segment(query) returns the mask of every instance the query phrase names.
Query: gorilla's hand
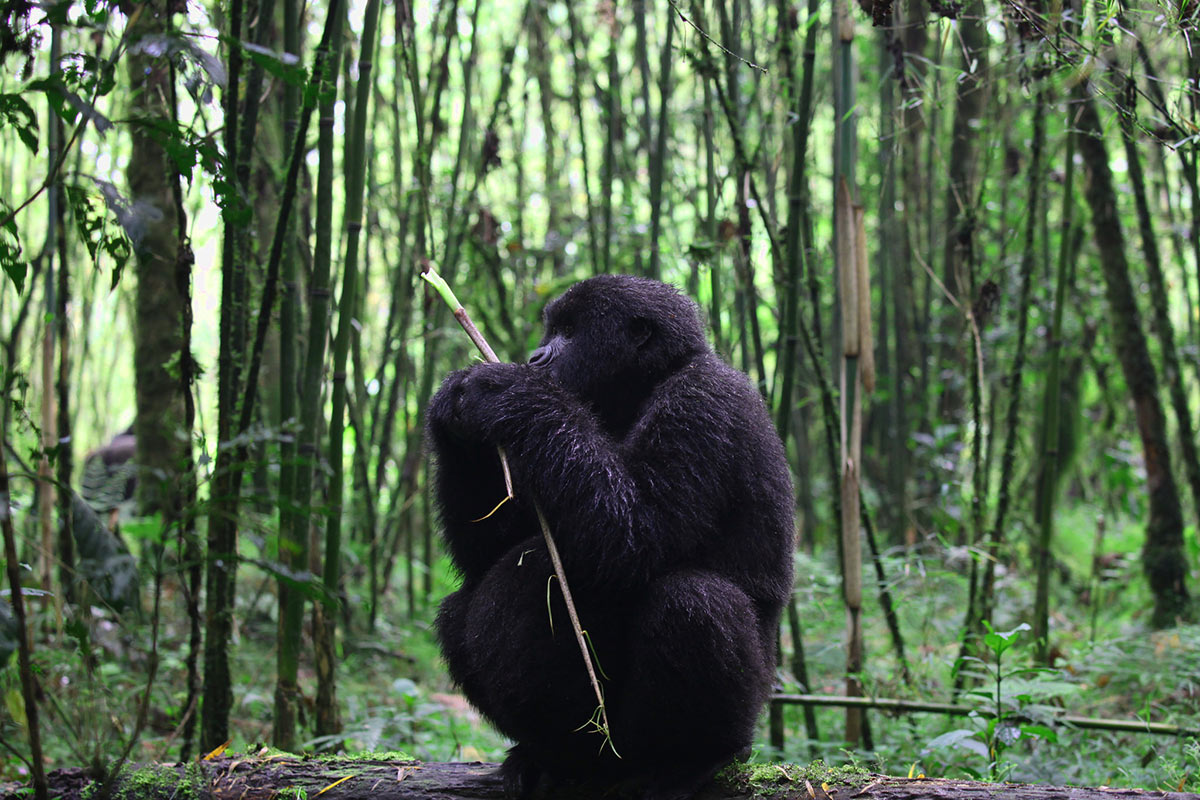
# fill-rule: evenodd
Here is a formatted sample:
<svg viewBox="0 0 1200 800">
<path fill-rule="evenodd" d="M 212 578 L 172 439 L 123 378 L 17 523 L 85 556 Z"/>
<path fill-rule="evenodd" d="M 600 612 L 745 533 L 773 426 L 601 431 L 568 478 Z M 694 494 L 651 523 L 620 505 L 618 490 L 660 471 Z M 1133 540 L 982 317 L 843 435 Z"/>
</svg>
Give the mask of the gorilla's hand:
<svg viewBox="0 0 1200 800">
<path fill-rule="evenodd" d="M 526 365 L 507 363 L 482 363 L 450 374 L 429 405 L 430 422 L 435 428 L 440 428 L 463 440 L 498 442 L 500 437 L 499 427 L 510 414 L 514 405 L 513 390 L 529 381 L 533 371 Z"/>
</svg>

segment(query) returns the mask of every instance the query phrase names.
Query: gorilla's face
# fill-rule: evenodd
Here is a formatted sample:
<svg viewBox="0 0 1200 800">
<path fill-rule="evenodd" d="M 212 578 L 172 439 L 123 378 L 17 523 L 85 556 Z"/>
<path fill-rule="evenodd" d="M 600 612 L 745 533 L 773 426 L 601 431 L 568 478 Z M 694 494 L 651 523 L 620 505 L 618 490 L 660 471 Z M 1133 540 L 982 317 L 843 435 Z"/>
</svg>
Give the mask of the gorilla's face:
<svg viewBox="0 0 1200 800">
<path fill-rule="evenodd" d="M 695 304 L 666 284 L 634 277 L 608 275 L 590 279 L 577 284 L 545 308 L 545 334 L 539 347 L 531 355 L 529 363 L 536 368 L 547 370 L 558 383 L 609 417 L 621 417 L 632 413 L 650 389 L 677 368 L 683 359 L 706 347 Z"/>
</svg>

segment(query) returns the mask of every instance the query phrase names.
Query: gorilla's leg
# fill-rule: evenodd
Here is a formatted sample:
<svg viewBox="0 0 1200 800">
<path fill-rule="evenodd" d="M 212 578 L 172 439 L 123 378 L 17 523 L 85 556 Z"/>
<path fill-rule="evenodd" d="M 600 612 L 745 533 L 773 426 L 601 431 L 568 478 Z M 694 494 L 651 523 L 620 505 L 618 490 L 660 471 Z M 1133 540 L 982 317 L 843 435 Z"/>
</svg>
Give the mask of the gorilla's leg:
<svg viewBox="0 0 1200 800">
<path fill-rule="evenodd" d="M 534 797 L 547 796 L 555 783 L 538 757 L 535 749 L 519 743 L 509 749 L 507 756 L 501 766 L 500 770 L 505 796 L 511 800 L 527 800 Z"/>
<path fill-rule="evenodd" d="M 523 542 L 500 557 L 477 584 L 446 597 L 438 616 L 438 635 L 451 673 L 470 701 L 505 735 L 517 742 L 501 770 L 508 794 L 513 797 L 528 797 L 551 776 L 572 777 L 595 763 L 600 740 L 585 730 L 597 704 L 545 549 L 540 537 Z M 620 647 L 607 632 L 614 626 L 599 617 L 599 610 L 579 608 L 596 648 L 618 659 Z"/>
<path fill-rule="evenodd" d="M 714 574 L 699 571 L 678 573 L 655 583 L 635 617 L 630 634 L 628 670 L 611 719 L 617 749 L 648 777 L 646 797 L 662 800 L 690 797 L 725 764 L 749 753 L 757 717 L 768 694 L 774 674 L 773 643 L 762 641 L 754 603 L 736 585 Z"/>
<path fill-rule="evenodd" d="M 435 627 L 442 654 L 447 664 L 451 677 L 463 690 L 468 699 L 478 707 L 486 703 L 482 686 L 476 676 L 475 660 L 465 638 L 467 616 L 475 590 L 465 587 L 444 597 L 437 614 Z"/>
</svg>

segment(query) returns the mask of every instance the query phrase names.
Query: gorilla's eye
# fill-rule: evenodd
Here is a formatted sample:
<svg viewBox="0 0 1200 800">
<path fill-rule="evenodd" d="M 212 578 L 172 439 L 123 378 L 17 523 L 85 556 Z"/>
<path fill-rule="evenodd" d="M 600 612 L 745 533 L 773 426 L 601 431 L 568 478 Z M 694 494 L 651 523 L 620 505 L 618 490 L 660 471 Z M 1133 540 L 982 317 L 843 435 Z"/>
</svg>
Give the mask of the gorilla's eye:
<svg viewBox="0 0 1200 800">
<path fill-rule="evenodd" d="M 574 325 L 569 323 L 559 326 L 559 334 L 565 338 L 570 339 L 575 333 Z"/>
</svg>

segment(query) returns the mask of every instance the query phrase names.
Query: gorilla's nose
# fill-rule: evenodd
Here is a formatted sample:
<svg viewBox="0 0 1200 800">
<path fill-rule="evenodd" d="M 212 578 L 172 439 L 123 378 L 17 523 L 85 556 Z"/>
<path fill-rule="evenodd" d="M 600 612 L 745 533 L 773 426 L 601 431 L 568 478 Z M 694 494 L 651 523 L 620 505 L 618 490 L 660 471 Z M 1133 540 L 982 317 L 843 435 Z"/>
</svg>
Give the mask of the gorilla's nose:
<svg viewBox="0 0 1200 800">
<path fill-rule="evenodd" d="M 539 347 L 531 353 L 528 363 L 532 366 L 541 367 L 549 363 L 550 359 L 550 353 L 549 348 L 543 347 Z"/>
</svg>

